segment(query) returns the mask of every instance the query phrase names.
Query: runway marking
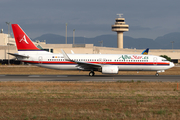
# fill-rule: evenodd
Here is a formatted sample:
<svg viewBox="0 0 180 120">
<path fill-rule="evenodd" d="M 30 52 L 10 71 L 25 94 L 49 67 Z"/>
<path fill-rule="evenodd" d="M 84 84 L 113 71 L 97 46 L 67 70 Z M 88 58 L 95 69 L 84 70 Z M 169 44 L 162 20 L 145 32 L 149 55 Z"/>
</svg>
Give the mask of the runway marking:
<svg viewBox="0 0 180 120">
<path fill-rule="evenodd" d="M 30 75 L 27 77 L 40 77 L 40 75 Z"/>
<path fill-rule="evenodd" d="M 119 81 L 121 79 L 98 79 L 95 81 Z M 94 81 L 94 79 L 82 79 L 82 81 L 88 81 L 86 80 L 90 81 Z"/>
<path fill-rule="evenodd" d="M 60 76 L 58 75 L 57 77 L 69 77 L 67 76 L 62 75 Z"/>
<path fill-rule="evenodd" d="M 7 75 L 5 75 L 0 75 L 0 77 L 3 77 Z"/>
<path fill-rule="evenodd" d="M 27 77 L 51 77 L 49 78 L 58 77 L 67 77 L 69 76 L 61 75 L 56 75 L 58 76 L 54 75 L 30 75 Z"/>
</svg>

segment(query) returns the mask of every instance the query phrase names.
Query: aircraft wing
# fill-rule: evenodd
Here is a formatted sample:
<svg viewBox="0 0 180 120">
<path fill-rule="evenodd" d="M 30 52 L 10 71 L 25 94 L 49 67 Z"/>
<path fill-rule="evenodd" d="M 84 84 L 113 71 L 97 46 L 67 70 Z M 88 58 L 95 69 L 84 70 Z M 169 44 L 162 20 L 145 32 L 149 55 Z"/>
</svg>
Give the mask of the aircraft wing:
<svg viewBox="0 0 180 120">
<path fill-rule="evenodd" d="M 69 61 L 74 62 L 78 64 L 77 66 L 79 69 L 86 70 L 92 70 L 96 69 L 101 68 L 101 64 L 97 64 L 84 62 L 76 61 L 70 59 L 68 55 L 64 52 L 65 51 L 61 49 L 63 55 L 66 61 Z"/>
<path fill-rule="evenodd" d="M 16 57 L 29 58 L 29 56 L 22 55 L 15 53 L 7 53 L 9 54 Z"/>
<path fill-rule="evenodd" d="M 102 67 L 101 66 L 100 64 L 96 64 L 84 62 L 75 61 L 73 61 L 79 65 L 76 66 L 80 68 L 78 69 L 90 70 L 94 70 Z"/>
</svg>

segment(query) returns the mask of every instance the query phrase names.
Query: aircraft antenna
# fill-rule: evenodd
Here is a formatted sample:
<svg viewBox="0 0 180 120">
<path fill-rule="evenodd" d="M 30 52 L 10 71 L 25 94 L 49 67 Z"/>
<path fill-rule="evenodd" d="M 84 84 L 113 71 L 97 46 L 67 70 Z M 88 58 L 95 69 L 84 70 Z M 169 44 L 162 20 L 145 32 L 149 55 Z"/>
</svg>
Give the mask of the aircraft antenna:
<svg viewBox="0 0 180 120">
<path fill-rule="evenodd" d="M 120 17 L 118 18 L 122 18 L 122 15 L 124 14 L 116 14 Z"/>
</svg>

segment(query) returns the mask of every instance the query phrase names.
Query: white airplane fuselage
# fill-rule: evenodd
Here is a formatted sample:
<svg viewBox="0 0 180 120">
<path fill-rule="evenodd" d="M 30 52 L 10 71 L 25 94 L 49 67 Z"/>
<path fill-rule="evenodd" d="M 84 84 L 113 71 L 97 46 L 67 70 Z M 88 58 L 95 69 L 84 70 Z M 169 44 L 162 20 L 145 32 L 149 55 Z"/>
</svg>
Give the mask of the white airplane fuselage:
<svg viewBox="0 0 180 120">
<path fill-rule="evenodd" d="M 174 66 L 174 64 L 161 57 L 151 55 L 131 54 L 68 54 L 69 57 L 73 60 L 81 62 L 93 63 L 94 64 L 99 64 L 102 66 L 117 66 L 119 71 L 162 71 L 170 68 Z M 21 57 L 19 60 L 38 66 L 44 67 L 47 68 L 65 70 L 84 70 L 80 68 L 79 69 L 78 64 L 77 64 L 73 62 L 67 61 L 64 58 L 63 54 L 55 54 L 44 51 L 31 51 L 26 53 L 27 56 L 28 54 L 29 58 L 25 58 L 21 59 Z M 19 54 L 21 54 L 25 55 L 24 52 L 19 51 Z"/>
</svg>

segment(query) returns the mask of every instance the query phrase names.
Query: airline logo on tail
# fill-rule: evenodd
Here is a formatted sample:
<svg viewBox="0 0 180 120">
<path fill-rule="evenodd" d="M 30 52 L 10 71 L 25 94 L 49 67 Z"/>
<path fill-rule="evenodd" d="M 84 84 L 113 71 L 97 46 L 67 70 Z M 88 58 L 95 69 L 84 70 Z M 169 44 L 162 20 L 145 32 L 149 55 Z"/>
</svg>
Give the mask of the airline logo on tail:
<svg viewBox="0 0 180 120">
<path fill-rule="evenodd" d="M 29 44 L 26 39 L 25 34 L 19 42 L 22 42 L 23 41 L 27 44 Z"/>
</svg>

